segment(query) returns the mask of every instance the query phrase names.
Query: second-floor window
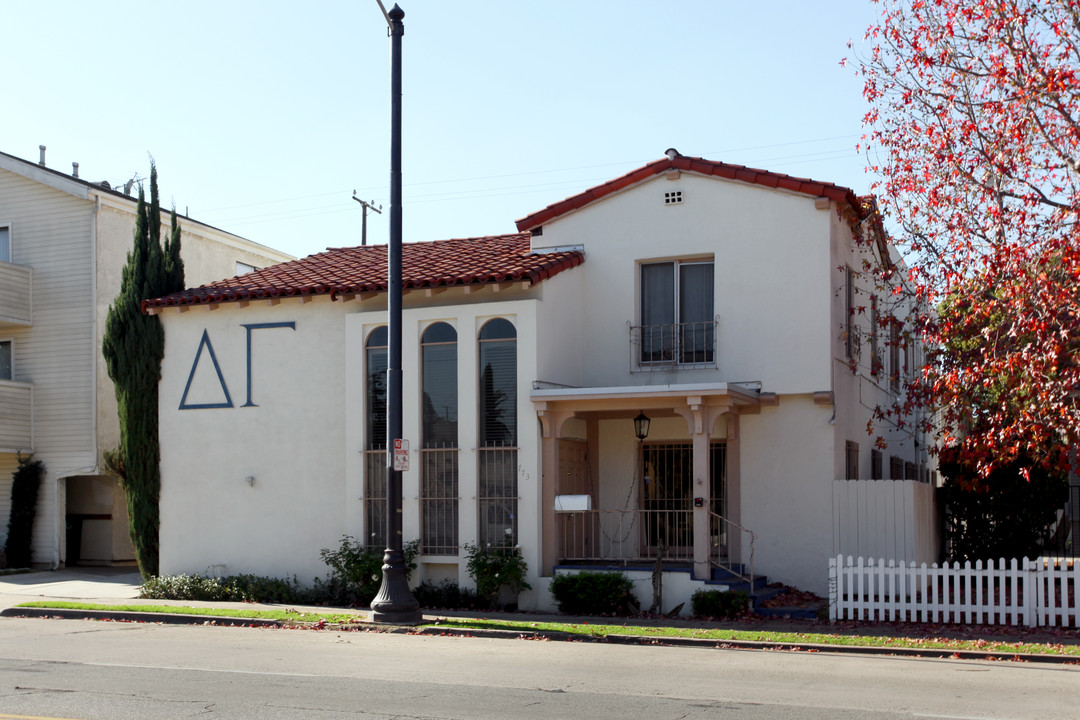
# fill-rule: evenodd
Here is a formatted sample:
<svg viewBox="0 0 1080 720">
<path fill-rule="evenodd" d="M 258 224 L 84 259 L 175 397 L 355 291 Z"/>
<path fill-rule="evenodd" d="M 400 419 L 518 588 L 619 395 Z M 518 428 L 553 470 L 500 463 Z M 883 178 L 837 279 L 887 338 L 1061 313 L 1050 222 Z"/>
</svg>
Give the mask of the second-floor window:
<svg viewBox="0 0 1080 720">
<path fill-rule="evenodd" d="M 710 261 L 679 262 L 679 261 L 641 264 L 640 271 L 641 364 L 659 363 L 696 364 L 712 363 L 714 359 L 715 338 L 714 295 L 714 263 Z"/>
<path fill-rule="evenodd" d="M 0 340 L 0 380 L 13 380 L 13 343 L 9 340 Z"/>
<path fill-rule="evenodd" d="M 10 227 L 5 225 L 0 225 L 0 262 L 11 262 L 12 258 L 11 251 L 11 236 Z"/>
</svg>

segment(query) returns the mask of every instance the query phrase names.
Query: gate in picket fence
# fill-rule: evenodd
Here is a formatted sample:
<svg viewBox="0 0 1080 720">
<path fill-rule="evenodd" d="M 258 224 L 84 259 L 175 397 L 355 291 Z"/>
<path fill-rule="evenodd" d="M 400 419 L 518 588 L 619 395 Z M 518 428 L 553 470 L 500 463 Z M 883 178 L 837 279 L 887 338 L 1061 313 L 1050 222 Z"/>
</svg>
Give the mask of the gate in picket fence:
<svg viewBox="0 0 1080 720">
<path fill-rule="evenodd" d="M 1036 559 L 983 561 L 931 565 L 838 556 L 829 560 L 830 619 L 882 621 L 1080 627 L 1080 559 L 1043 557 Z"/>
</svg>

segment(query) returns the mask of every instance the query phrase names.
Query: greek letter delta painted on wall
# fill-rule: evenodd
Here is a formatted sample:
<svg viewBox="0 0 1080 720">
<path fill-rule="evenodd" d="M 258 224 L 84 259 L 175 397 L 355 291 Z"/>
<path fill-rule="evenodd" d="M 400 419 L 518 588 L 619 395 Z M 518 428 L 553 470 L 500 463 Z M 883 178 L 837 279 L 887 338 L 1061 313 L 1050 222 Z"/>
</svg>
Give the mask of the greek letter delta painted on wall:
<svg viewBox="0 0 1080 720">
<path fill-rule="evenodd" d="M 235 408 L 234 404 L 207 329 L 204 328 L 179 405 L 179 410 Z M 204 361 L 211 363 L 222 398 L 216 402 L 187 402 L 199 364 Z M 253 362 L 252 343 L 253 331 L 282 328 L 287 328 L 295 331 L 295 321 L 285 322 L 242 324 L 246 334 L 246 402 L 240 407 L 259 407 L 253 400 L 252 373 Z"/>
</svg>

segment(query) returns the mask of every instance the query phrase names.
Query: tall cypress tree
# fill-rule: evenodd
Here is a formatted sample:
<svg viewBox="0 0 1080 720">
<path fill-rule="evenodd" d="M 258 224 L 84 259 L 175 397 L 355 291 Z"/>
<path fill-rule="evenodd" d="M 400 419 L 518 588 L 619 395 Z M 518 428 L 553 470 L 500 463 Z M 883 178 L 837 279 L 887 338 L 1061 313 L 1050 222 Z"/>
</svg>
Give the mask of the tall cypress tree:
<svg viewBox="0 0 1080 720">
<path fill-rule="evenodd" d="M 126 496 L 129 519 L 129 530 L 141 574 L 146 578 L 157 575 L 159 550 L 158 542 L 160 478 L 158 434 L 158 385 L 164 349 L 164 332 L 158 317 L 143 314 L 141 301 L 184 289 L 183 263 L 180 257 L 180 233 L 174 207 L 171 217 L 171 231 L 163 249 L 160 242 L 161 220 L 156 167 L 152 162 L 150 180 L 150 206 L 146 205 L 143 187 L 139 188 L 133 248 L 122 271 L 121 290 L 108 311 L 102 349 L 117 398 L 120 426 L 120 447 L 105 460 L 118 471 Z"/>
</svg>

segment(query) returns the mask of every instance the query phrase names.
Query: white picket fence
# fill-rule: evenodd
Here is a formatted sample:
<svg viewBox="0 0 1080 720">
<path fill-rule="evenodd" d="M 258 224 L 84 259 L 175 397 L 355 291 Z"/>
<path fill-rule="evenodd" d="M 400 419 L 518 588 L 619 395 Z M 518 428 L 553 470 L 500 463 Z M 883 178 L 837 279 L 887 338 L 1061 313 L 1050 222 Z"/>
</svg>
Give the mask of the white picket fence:
<svg viewBox="0 0 1080 720">
<path fill-rule="evenodd" d="M 849 620 L 1080 627 L 1080 563 L 1071 558 L 1048 558 L 989 561 L 984 565 L 982 561 L 937 565 L 931 565 L 838 556 L 829 560 L 830 620 Z"/>
</svg>

